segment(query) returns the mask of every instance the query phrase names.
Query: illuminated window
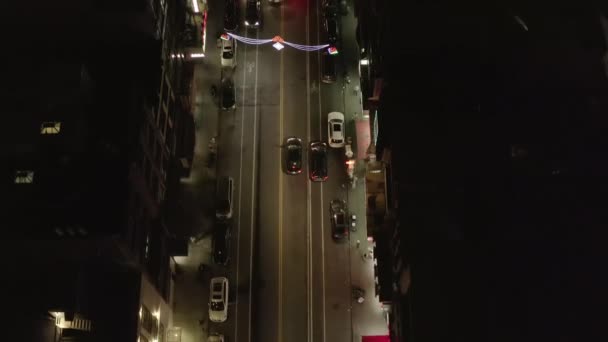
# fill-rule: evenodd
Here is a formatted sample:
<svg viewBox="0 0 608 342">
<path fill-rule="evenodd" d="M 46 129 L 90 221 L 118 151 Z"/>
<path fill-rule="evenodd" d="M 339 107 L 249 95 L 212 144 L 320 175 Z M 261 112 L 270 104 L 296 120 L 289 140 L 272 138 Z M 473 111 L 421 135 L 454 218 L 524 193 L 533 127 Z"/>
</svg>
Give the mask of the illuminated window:
<svg viewBox="0 0 608 342">
<path fill-rule="evenodd" d="M 45 122 L 41 124 L 41 134 L 59 134 L 60 132 L 61 126 L 61 122 Z"/>
<path fill-rule="evenodd" d="M 33 183 L 34 173 L 34 171 L 26 170 L 17 170 L 15 176 L 15 184 L 26 184 Z"/>
<path fill-rule="evenodd" d="M 147 260 L 149 257 L 149 249 L 150 241 L 149 234 L 146 234 L 145 244 L 144 253 L 144 258 Z"/>
</svg>

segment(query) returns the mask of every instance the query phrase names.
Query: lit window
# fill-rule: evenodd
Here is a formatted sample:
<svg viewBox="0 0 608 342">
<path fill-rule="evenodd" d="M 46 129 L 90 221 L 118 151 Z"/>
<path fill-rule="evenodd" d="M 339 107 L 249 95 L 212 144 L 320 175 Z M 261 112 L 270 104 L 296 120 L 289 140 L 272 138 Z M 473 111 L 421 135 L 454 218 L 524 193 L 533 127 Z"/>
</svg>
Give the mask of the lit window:
<svg viewBox="0 0 608 342">
<path fill-rule="evenodd" d="M 145 241 L 144 256 L 145 259 L 148 259 L 149 255 L 149 251 L 150 239 L 148 234 L 147 233 Z"/>
<path fill-rule="evenodd" d="M 17 172 L 16 170 L 15 180 L 15 184 L 26 184 L 33 183 L 34 173 L 34 171 L 24 170 L 18 170 Z"/>
<path fill-rule="evenodd" d="M 43 122 L 41 126 L 41 134 L 59 134 L 60 132 L 61 126 L 61 122 Z"/>
</svg>

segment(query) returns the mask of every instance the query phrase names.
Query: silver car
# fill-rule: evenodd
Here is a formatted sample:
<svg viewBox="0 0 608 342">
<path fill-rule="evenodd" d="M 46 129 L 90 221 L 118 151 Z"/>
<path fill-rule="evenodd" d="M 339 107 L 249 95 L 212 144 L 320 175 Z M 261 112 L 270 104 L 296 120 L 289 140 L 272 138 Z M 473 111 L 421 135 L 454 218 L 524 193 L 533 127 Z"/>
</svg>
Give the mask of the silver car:
<svg viewBox="0 0 608 342">
<path fill-rule="evenodd" d="M 224 67 L 232 68 L 236 67 L 236 62 L 237 44 L 235 39 L 230 38 L 227 40 L 221 39 L 221 66 Z"/>
<path fill-rule="evenodd" d="M 224 322 L 227 320 L 228 300 L 228 288 L 229 290 L 228 279 L 225 277 L 216 277 L 211 279 L 210 286 L 209 318 L 213 322 Z"/>
</svg>

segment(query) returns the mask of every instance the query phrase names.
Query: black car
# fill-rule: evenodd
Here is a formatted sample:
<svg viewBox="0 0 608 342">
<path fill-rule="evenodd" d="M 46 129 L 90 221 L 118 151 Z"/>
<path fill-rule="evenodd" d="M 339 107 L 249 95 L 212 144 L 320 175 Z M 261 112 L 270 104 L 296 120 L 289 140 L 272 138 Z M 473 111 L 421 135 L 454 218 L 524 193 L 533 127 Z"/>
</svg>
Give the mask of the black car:
<svg viewBox="0 0 608 342">
<path fill-rule="evenodd" d="M 334 45 L 338 43 L 340 35 L 340 30 L 338 18 L 334 16 L 326 16 L 325 19 L 324 23 L 327 36 L 329 43 Z"/>
<path fill-rule="evenodd" d="M 327 144 L 323 142 L 319 141 L 312 141 L 309 146 L 310 154 L 309 158 L 310 166 L 310 172 L 309 176 L 311 181 L 316 182 L 322 182 L 328 179 L 327 164 Z"/>
<path fill-rule="evenodd" d="M 341 200 L 335 199 L 330 202 L 330 214 L 332 237 L 335 240 L 343 240 L 348 234 L 349 229 L 347 217 L 346 212 L 346 207 L 345 202 Z"/>
<path fill-rule="evenodd" d="M 252 28 L 258 28 L 262 26 L 262 21 L 261 0 L 247 0 L 246 4 L 245 15 L 245 26 Z"/>
<path fill-rule="evenodd" d="M 235 96 L 235 89 L 232 80 L 227 78 L 222 80 L 221 86 L 220 99 L 222 109 L 227 110 L 233 109 L 236 107 Z"/>
<path fill-rule="evenodd" d="M 225 31 L 236 31 L 238 27 L 238 2 L 235 0 L 225 0 L 224 26 Z"/>
<path fill-rule="evenodd" d="M 224 222 L 218 222 L 215 227 L 212 238 L 213 262 L 217 264 L 226 265 L 228 262 L 229 256 L 230 232 L 230 228 L 228 224 Z"/>
<path fill-rule="evenodd" d="M 336 81 L 336 69 L 335 60 L 334 56 L 330 54 L 325 50 L 322 54 L 322 83 L 332 83 Z"/>
<path fill-rule="evenodd" d="M 301 139 L 294 137 L 290 137 L 286 139 L 285 147 L 286 151 L 285 162 L 285 169 L 287 173 L 293 175 L 301 173 L 302 169 L 302 144 Z"/>
</svg>

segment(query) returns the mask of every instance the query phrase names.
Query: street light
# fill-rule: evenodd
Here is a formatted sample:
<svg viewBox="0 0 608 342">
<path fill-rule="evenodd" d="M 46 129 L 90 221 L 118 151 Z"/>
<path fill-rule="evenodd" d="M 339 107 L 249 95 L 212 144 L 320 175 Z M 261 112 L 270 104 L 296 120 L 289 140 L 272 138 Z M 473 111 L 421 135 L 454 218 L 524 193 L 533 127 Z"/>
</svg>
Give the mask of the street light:
<svg viewBox="0 0 608 342">
<path fill-rule="evenodd" d="M 366 58 L 364 58 L 360 60 L 360 65 L 369 65 L 369 60 Z"/>
</svg>

